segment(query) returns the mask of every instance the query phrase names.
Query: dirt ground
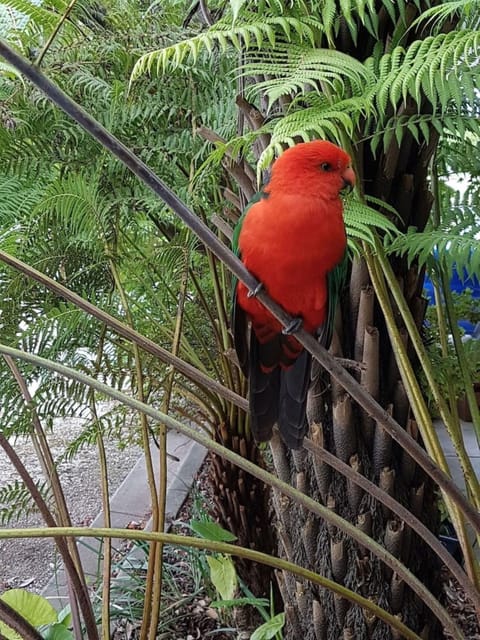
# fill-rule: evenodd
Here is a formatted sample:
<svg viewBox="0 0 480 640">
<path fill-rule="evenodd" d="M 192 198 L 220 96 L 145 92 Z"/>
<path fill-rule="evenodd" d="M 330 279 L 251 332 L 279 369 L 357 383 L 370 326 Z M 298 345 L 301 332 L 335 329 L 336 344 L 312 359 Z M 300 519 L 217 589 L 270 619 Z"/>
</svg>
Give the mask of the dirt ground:
<svg viewBox="0 0 480 640">
<path fill-rule="evenodd" d="M 53 545 L 49 540 L 0 540 L 0 593 L 11 588 L 26 587 L 30 590 L 38 592 L 45 586 L 55 570 L 56 557 Z M 60 475 L 74 526 L 88 526 L 101 509 L 101 493 L 99 481 L 99 467 L 96 446 L 84 446 L 73 459 L 61 462 L 59 466 Z M 130 445 L 122 451 L 116 442 L 106 441 L 111 495 L 115 491 L 132 468 L 141 454 L 140 446 Z M 68 419 L 55 419 L 52 431 L 46 434 L 55 459 L 64 452 L 66 447 L 81 433 L 83 423 L 81 419 L 70 418 Z M 11 443 L 35 480 L 42 478 L 41 468 L 29 438 L 20 437 Z M 0 449 L 0 489 L 18 479 L 16 471 L 2 449 Z M 38 526 L 43 524 L 41 517 L 36 513 L 2 525 L 2 528 L 13 528 Z"/>
</svg>

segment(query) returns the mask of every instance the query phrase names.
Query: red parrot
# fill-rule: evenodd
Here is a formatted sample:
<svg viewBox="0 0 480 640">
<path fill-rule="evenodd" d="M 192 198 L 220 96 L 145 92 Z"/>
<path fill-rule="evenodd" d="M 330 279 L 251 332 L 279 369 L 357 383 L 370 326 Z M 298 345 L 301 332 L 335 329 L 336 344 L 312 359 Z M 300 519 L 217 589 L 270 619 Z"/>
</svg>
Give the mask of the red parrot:
<svg viewBox="0 0 480 640">
<path fill-rule="evenodd" d="M 247 207 L 235 230 L 233 244 L 245 267 L 259 280 L 265 291 L 295 319 L 286 330 L 243 283 L 237 282 L 235 286 L 232 321 L 235 345 L 240 365 L 245 375 L 249 377 L 249 404 L 251 427 L 255 440 L 261 442 L 271 438 L 273 425 L 277 422 L 283 440 L 288 447 L 294 449 L 301 447 L 307 427 L 305 412 L 311 361 L 310 355 L 292 334 L 301 326 L 328 347 L 333 330 L 334 313 L 341 283 L 337 273 L 346 253 L 346 237 L 340 193 L 346 186 L 353 187 L 355 176 L 348 153 L 328 141 L 314 141 L 299 144 L 285 151 L 273 164 L 270 181 Z"/>
</svg>

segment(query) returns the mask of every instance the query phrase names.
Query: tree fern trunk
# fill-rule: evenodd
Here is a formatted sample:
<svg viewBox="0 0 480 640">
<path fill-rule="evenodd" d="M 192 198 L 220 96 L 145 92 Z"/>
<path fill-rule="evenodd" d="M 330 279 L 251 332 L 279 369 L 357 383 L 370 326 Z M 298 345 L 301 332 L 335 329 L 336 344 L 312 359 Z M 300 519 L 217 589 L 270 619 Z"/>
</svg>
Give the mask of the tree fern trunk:
<svg viewBox="0 0 480 640">
<path fill-rule="evenodd" d="M 282 555 L 341 583 L 398 615 L 424 638 L 439 638 L 439 630 L 422 604 L 387 567 L 340 532 L 302 512 L 301 508 L 283 504 L 281 500 L 274 500 L 279 526 L 279 542 Z M 310 434 L 313 441 L 329 450 L 353 468 L 366 476 L 399 501 L 410 505 L 411 511 L 431 524 L 436 517 L 431 485 L 384 431 L 372 422 L 337 385 L 333 384 L 327 393 L 318 394 L 313 387 L 309 402 Z M 376 503 L 370 496 L 306 452 L 287 452 L 278 438 L 272 444 L 273 460 L 279 475 L 301 490 L 314 497 L 373 537 L 415 572 L 434 592 L 437 575 L 434 560 L 413 533 L 387 509 Z M 339 638 L 393 638 L 391 631 L 382 623 L 372 619 L 361 610 L 329 592 L 315 588 L 308 584 L 300 584 L 287 575 L 281 575 L 279 580 L 287 615 L 287 638 L 302 637 L 314 640 L 335 640 Z M 357 288 L 358 301 L 352 296 L 344 304 L 342 317 L 349 318 L 352 305 L 357 307 L 355 331 L 351 332 L 345 327 L 345 336 L 354 336 L 353 340 L 343 339 L 342 356 L 352 357 L 354 351 L 363 364 L 360 381 L 412 434 L 416 433 L 396 367 L 392 366 L 390 348 L 385 336 L 374 326 L 375 316 L 371 313 L 373 298 L 370 288 Z M 337 340 L 334 344 L 337 352 L 339 346 Z"/>
</svg>

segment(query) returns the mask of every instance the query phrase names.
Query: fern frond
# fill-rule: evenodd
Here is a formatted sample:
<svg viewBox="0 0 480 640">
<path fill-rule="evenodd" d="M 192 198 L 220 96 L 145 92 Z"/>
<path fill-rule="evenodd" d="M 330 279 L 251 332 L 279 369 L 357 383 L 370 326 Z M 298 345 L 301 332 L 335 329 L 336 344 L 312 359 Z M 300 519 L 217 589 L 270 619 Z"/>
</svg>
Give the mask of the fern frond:
<svg viewBox="0 0 480 640">
<path fill-rule="evenodd" d="M 409 228 L 405 235 L 395 238 L 388 246 L 388 254 L 394 254 L 405 255 L 410 265 L 415 260 L 422 267 L 436 254 L 442 257 L 451 275 L 454 265 L 459 272 L 465 271 L 470 276 L 477 275 L 480 271 L 480 247 L 477 228 L 472 230 L 469 223 L 462 228 L 461 224 L 454 229 L 442 227 L 431 231 L 418 232 L 415 228 Z"/>
<path fill-rule="evenodd" d="M 248 14 L 245 11 L 242 15 L 243 22 L 233 24 L 224 20 L 219 21 L 207 31 L 168 47 L 145 54 L 137 61 L 132 72 L 131 81 L 135 81 L 141 75 L 154 73 L 161 75 L 170 70 L 178 68 L 187 58 L 194 65 L 202 51 L 212 54 L 214 47 L 219 47 L 223 53 L 231 46 L 237 50 L 249 50 L 253 43 L 257 49 L 261 49 L 266 39 L 272 48 L 278 43 L 279 38 L 291 41 L 293 32 L 300 41 L 305 40 L 309 41 L 313 47 L 315 40 L 315 32 L 314 27 L 320 25 L 311 19 L 303 21 L 290 16 L 260 16 L 256 13 Z"/>
<path fill-rule="evenodd" d="M 15 27 L 20 29 L 24 28 L 29 19 L 42 26 L 49 29 L 53 29 L 58 21 L 59 15 L 53 8 L 53 3 L 50 3 L 50 9 L 41 4 L 34 3 L 27 0 L 6 0 L 2 5 L 2 12 L 4 16 L 2 20 L 5 35 L 7 35 L 11 29 Z"/>
<path fill-rule="evenodd" d="M 331 88 L 335 87 L 337 94 L 350 96 L 355 95 L 363 95 L 366 88 L 374 86 L 375 78 L 371 71 L 360 62 L 348 55 L 339 51 L 327 49 L 278 44 L 274 51 L 256 53 L 240 70 L 242 75 L 249 76 L 266 76 L 267 80 L 253 84 L 246 90 L 252 95 L 264 92 L 268 97 L 271 105 L 281 96 L 296 92 L 307 93 L 310 89 L 317 92 L 324 91 L 326 87 Z M 345 84 L 348 84 L 348 91 L 345 90 Z"/>
<path fill-rule="evenodd" d="M 32 514 L 37 510 L 29 491 L 22 481 L 16 480 L 7 484 L 0 488 L 0 525 L 7 526 L 14 522 Z M 50 498 L 46 482 L 40 482 L 35 482 L 36 487 L 47 502 Z"/>
<path fill-rule="evenodd" d="M 455 31 L 428 37 L 423 40 L 414 41 L 406 50 L 399 46 L 378 60 L 371 58 L 366 61 L 366 67 L 378 75 L 378 86 L 375 93 L 375 103 L 380 115 L 384 118 L 389 102 L 395 109 L 400 101 L 406 101 L 410 95 L 418 106 L 424 94 L 435 109 L 438 103 L 441 112 L 446 109 L 451 100 L 461 110 L 464 93 L 461 89 L 459 74 L 466 75 L 470 65 L 475 68 L 480 50 L 480 32 L 475 30 L 466 30 L 461 32 Z"/>
<path fill-rule="evenodd" d="M 291 146 L 297 142 L 299 138 L 306 141 L 318 138 L 330 139 L 342 145 L 345 133 L 348 138 L 354 137 L 354 131 L 361 117 L 365 115 L 368 109 L 368 103 L 356 98 L 341 100 L 333 103 L 324 97 L 316 94 L 308 94 L 303 101 L 305 103 L 302 109 L 294 109 L 281 119 L 271 121 L 269 129 L 271 130 L 271 142 L 262 154 L 259 160 L 259 170 L 263 169 L 272 161 L 275 150 L 280 153 L 284 145 Z"/>
<path fill-rule="evenodd" d="M 473 29 L 478 28 L 479 24 L 478 12 L 474 11 L 478 8 L 478 3 L 474 0 L 449 0 L 429 8 L 422 12 L 420 16 L 413 22 L 412 27 L 416 27 L 419 24 L 434 25 L 440 27 L 448 20 L 457 15 L 461 17 L 462 24 L 467 27 Z"/>
<path fill-rule="evenodd" d="M 381 143 L 385 152 L 388 148 L 393 137 L 399 146 L 407 133 L 411 134 L 417 144 L 424 142 L 428 144 L 432 131 L 436 131 L 445 138 L 450 140 L 453 144 L 457 144 L 463 140 L 468 133 L 480 133 L 480 124 L 475 114 L 458 114 L 455 109 L 449 109 L 446 113 L 442 113 L 403 115 L 395 115 L 388 119 L 382 128 L 379 121 L 372 118 L 372 123 L 377 128 L 371 138 L 371 148 L 374 155 Z"/>
<path fill-rule="evenodd" d="M 348 244 L 350 248 L 355 254 L 359 254 L 360 250 L 358 245 L 359 241 L 363 241 L 372 246 L 374 245 L 378 232 L 380 232 L 390 239 L 398 236 L 399 232 L 394 223 L 388 218 L 377 210 L 355 198 L 350 197 L 346 199 L 344 207 L 344 218 L 347 235 Z M 386 209 L 385 203 L 372 198 L 370 201 L 377 206 Z"/>
</svg>

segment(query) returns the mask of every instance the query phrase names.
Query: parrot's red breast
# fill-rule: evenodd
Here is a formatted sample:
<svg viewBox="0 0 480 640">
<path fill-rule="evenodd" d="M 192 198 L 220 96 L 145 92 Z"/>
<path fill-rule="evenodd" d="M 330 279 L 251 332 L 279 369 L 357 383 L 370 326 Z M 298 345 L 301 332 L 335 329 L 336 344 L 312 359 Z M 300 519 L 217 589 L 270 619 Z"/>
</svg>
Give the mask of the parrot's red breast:
<svg viewBox="0 0 480 640">
<path fill-rule="evenodd" d="M 343 209 L 339 193 L 346 184 L 353 185 L 355 179 L 348 154 L 330 142 L 316 141 L 298 145 L 286 151 L 274 164 L 270 183 L 265 190 L 265 197 L 251 207 L 243 222 L 239 237 L 239 249 L 242 260 L 247 268 L 264 286 L 269 295 L 291 315 L 303 318 L 303 328 L 312 333 L 325 322 L 327 299 L 326 275 L 342 260 L 346 246 L 346 237 L 342 213 Z M 238 302 L 258 328 L 257 335 L 262 343 L 268 338 L 267 326 L 273 332 L 281 331 L 281 326 L 255 297 L 248 297 L 248 289 L 240 282 L 238 288 Z"/>
</svg>

